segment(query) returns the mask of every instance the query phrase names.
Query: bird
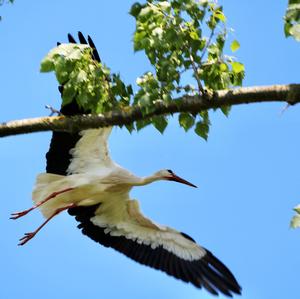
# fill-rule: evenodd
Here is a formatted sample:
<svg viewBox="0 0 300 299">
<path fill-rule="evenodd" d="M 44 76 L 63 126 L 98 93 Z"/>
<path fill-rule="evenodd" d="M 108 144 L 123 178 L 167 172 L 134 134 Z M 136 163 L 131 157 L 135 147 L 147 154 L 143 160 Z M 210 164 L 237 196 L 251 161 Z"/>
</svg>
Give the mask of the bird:
<svg viewBox="0 0 300 299">
<path fill-rule="evenodd" d="M 235 294 L 241 294 L 241 287 L 232 273 L 212 252 L 200 245 L 190 236 L 167 226 L 161 225 L 144 216 L 141 211 L 138 200 L 130 198 L 130 189 L 162 180 L 178 182 L 193 187 L 197 186 L 180 177 L 169 169 L 162 169 L 147 177 L 139 177 L 119 165 L 111 159 L 108 146 L 108 140 L 113 127 L 104 128 L 88 129 L 73 133 L 53 131 L 49 150 L 46 155 L 47 164 L 45 172 L 38 175 L 32 194 L 34 205 L 29 209 L 11 214 L 11 219 L 18 219 L 38 208 L 47 220 L 34 231 L 25 234 L 18 245 L 23 246 L 30 240 L 54 217 L 65 210 L 79 222 L 78 227 L 82 233 L 103 246 L 113 248 L 139 263 L 162 271 L 176 278 L 193 285 L 198 288 L 203 288 L 214 295 L 222 294 L 231 297 Z M 74 98 L 71 102 L 65 105 L 60 109 L 60 113 L 67 116 L 90 113 L 79 106 Z M 82 33 L 78 32 L 79 43 L 89 45 L 91 49 L 92 58 L 100 64 L 101 59 L 93 41 L 89 35 L 86 39 Z M 68 42 L 76 43 L 75 37 L 68 33 Z M 62 94 L 64 86 L 60 85 L 59 89 Z"/>
</svg>

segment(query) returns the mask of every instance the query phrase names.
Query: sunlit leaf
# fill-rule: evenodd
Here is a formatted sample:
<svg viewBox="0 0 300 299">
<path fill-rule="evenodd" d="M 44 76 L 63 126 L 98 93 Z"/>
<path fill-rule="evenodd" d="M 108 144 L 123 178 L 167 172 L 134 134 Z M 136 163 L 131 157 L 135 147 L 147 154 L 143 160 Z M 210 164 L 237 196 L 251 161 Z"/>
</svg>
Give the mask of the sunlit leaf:
<svg viewBox="0 0 300 299">
<path fill-rule="evenodd" d="M 237 51 L 240 47 L 240 45 L 238 41 L 236 40 L 235 40 L 231 43 L 230 47 L 232 52 L 233 52 Z"/>
<path fill-rule="evenodd" d="M 216 10 L 215 17 L 217 18 L 223 22 L 225 23 L 226 21 L 226 17 L 222 11 L 218 10 L 217 12 Z"/>
<path fill-rule="evenodd" d="M 291 220 L 290 226 L 293 228 L 299 228 L 300 226 L 300 215 L 295 215 L 297 216 L 293 216 L 293 218 Z"/>
<path fill-rule="evenodd" d="M 291 26 L 289 30 L 290 35 L 291 35 L 298 41 L 300 41 L 300 24 L 296 24 L 292 26 Z"/>
<path fill-rule="evenodd" d="M 232 62 L 232 69 L 234 73 L 240 73 L 244 71 L 244 69 L 245 69 L 243 64 L 239 62 Z"/>
</svg>

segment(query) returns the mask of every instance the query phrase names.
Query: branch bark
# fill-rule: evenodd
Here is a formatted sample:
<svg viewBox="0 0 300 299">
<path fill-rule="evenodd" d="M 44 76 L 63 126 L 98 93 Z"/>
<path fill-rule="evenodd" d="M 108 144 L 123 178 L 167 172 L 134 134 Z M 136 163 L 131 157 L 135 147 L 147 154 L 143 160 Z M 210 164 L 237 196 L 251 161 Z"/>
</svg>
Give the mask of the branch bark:
<svg viewBox="0 0 300 299">
<path fill-rule="evenodd" d="M 161 115 L 166 115 L 181 112 L 197 113 L 201 111 L 215 108 L 219 108 L 223 106 L 245 104 L 263 102 L 285 102 L 292 105 L 300 102 L 300 84 L 291 84 L 287 85 L 278 85 L 254 87 L 248 87 L 230 90 L 220 90 L 213 93 L 208 93 L 203 96 L 186 96 L 176 99 L 168 104 L 158 100 L 148 113 L 143 113 L 140 107 L 133 107 L 128 109 L 128 111 L 113 111 L 105 114 L 95 115 L 81 115 L 69 117 L 61 116 L 44 117 L 12 121 L 0 124 L 0 137 L 36 132 L 47 131 L 62 131 L 73 132 L 89 128 L 94 128 L 115 125 L 122 125 L 129 124 L 135 121 L 143 119 L 148 119 L 154 116 Z"/>
</svg>

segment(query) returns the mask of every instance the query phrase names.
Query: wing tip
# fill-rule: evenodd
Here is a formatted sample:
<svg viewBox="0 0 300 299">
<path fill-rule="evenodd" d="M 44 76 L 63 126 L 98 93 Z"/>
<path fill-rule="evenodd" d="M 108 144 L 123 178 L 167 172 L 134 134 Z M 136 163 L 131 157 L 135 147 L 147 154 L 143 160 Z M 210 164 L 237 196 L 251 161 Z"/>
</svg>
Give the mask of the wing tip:
<svg viewBox="0 0 300 299">
<path fill-rule="evenodd" d="M 205 249 L 207 254 L 203 257 L 202 266 L 208 276 L 213 275 L 212 279 L 216 279 L 217 281 L 221 281 L 222 284 L 224 284 L 228 291 L 235 294 L 241 295 L 242 291 L 241 287 L 232 273 L 221 261 L 212 254 L 209 250 Z M 221 290 L 222 286 L 219 284 L 220 288 L 218 289 L 223 293 L 225 292 Z M 216 286 L 218 286 L 218 282 L 216 282 Z"/>
</svg>

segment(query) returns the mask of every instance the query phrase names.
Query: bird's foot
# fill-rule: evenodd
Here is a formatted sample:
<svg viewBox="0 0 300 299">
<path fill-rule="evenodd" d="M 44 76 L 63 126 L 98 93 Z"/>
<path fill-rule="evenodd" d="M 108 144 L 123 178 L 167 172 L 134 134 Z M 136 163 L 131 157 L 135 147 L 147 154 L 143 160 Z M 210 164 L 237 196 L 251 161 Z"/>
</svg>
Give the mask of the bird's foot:
<svg viewBox="0 0 300 299">
<path fill-rule="evenodd" d="M 24 216 L 30 212 L 30 211 L 34 209 L 32 208 L 28 209 L 23 211 L 12 213 L 10 219 L 16 220 L 17 219 Z"/>
<path fill-rule="evenodd" d="M 19 241 L 18 246 L 22 246 L 26 244 L 26 243 L 36 235 L 36 232 L 28 232 L 30 233 L 26 233 L 23 235 L 25 236 L 20 239 L 19 238 L 20 243 Z"/>
<path fill-rule="evenodd" d="M 35 230 L 33 232 L 25 233 L 23 237 L 20 239 L 19 240 L 18 246 L 22 246 L 25 244 L 37 234 L 51 219 L 63 211 L 68 209 L 76 207 L 76 205 L 74 204 L 70 204 L 66 206 L 58 209 L 48 218 Z"/>
</svg>

